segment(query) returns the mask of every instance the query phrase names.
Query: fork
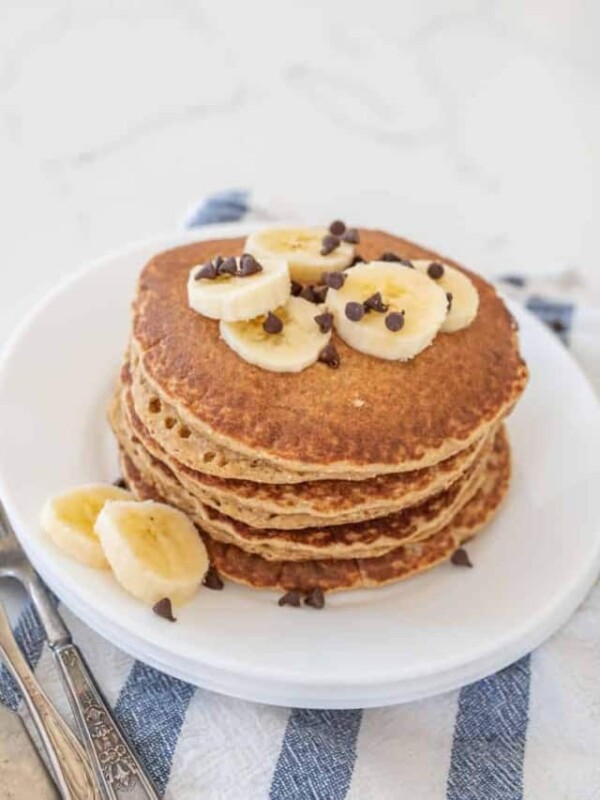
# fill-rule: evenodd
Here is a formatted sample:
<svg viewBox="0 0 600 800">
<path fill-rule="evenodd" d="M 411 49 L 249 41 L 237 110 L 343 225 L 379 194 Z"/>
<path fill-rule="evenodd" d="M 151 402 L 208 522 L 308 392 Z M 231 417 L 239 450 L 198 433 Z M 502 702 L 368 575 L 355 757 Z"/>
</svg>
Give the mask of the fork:
<svg viewBox="0 0 600 800">
<path fill-rule="evenodd" d="M 82 655 L 49 597 L 43 584 L 27 558 L 17 539 L 3 505 L 0 500 L 0 576 L 12 577 L 21 582 L 27 591 L 44 629 L 83 741 L 105 800 L 159 800 L 159 796 L 112 715 Z"/>
</svg>

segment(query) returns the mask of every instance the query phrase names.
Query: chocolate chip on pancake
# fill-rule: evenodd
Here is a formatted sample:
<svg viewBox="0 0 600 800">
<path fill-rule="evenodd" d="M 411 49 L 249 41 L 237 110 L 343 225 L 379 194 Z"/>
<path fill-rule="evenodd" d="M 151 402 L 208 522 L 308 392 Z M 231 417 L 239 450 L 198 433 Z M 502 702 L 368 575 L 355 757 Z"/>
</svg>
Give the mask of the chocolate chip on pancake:
<svg viewBox="0 0 600 800">
<path fill-rule="evenodd" d="M 263 323 L 263 327 L 264 331 L 270 334 L 276 334 L 280 333 L 283 329 L 283 322 L 278 316 L 273 313 L 269 311 Z"/>
<path fill-rule="evenodd" d="M 324 273 L 322 278 L 323 282 L 327 287 L 332 289 L 337 290 L 341 289 L 347 277 L 346 273 L 337 271 L 338 272 L 332 272 Z"/>
<path fill-rule="evenodd" d="M 202 583 L 206 588 L 213 590 L 221 590 L 224 588 L 224 584 L 217 570 L 212 566 L 210 566 L 207 571 Z"/>
<path fill-rule="evenodd" d="M 324 256 L 328 255 L 340 246 L 340 238 L 331 234 L 328 234 L 323 237 L 322 242 L 322 246 L 320 252 L 321 255 Z"/>
<path fill-rule="evenodd" d="M 321 333 L 328 333 L 332 329 L 333 323 L 333 315 L 329 312 L 325 312 L 314 317 L 315 321 L 320 329 Z"/>
<path fill-rule="evenodd" d="M 432 262 L 428 267 L 427 272 L 428 276 L 433 279 L 436 280 L 440 279 L 444 273 L 444 269 L 443 265 L 438 262 Z"/>
<path fill-rule="evenodd" d="M 348 268 L 350 268 L 356 266 L 356 265 L 361 263 L 365 263 L 365 259 L 361 256 L 360 255 L 356 255 L 352 262 L 349 266 Z"/>
<path fill-rule="evenodd" d="M 348 319 L 352 321 L 358 322 L 363 318 L 365 311 L 362 303 L 351 301 L 346 304 L 345 309 L 345 314 Z"/>
<path fill-rule="evenodd" d="M 203 279 L 214 280 L 217 276 L 217 268 L 213 262 L 209 261 L 204 264 L 196 273 L 194 277 L 195 280 L 199 280 Z"/>
<path fill-rule="evenodd" d="M 300 296 L 303 289 L 303 285 L 294 280 L 292 280 L 291 283 L 291 292 L 292 296 Z"/>
<path fill-rule="evenodd" d="M 164 597 L 153 605 L 152 609 L 155 614 L 171 622 L 175 622 L 176 620 L 173 614 L 171 601 L 168 597 Z"/>
<path fill-rule="evenodd" d="M 308 594 L 305 599 L 305 604 L 316 609 L 322 609 L 325 604 L 325 598 L 322 589 L 317 587 L 311 590 Z"/>
<path fill-rule="evenodd" d="M 447 309 L 449 312 L 452 306 L 453 296 L 451 292 L 447 292 L 446 294 L 447 302 Z"/>
<path fill-rule="evenodd" d="M 399 256 L 395 253 L 390 251 L 385 251 L 381 256 L 379 260 L 386 262 L 390 262 L 397 263 L 410 268 L 414 268 L 414 266 L 410 260 L 403 258 Z"/>
<path fill-rule="evenodd" d="M 358 244 L 360 241 L 360 236 L 358 230 L 355 228 L 349 228 L 341 235 L 341 240 L 347 243 L 354 244 Z"/>
<path fill-rule="evenodd" d="M 112 485 L 116 487 L 125 489 L 129 488 L 127 483 L 123 477 L 119 477 L 113 481 Z"/>
<path fill-rule="evenodd" d="M 218 275 L 235 275 L 237 271 L 237 263 L 235 257 L 227 257 L 217 268 Z"/>
<path fill-rule="evenodd" d="M 263 268 L 251 254 L 242 254 L 240 261 L 239 274 L 242 278 L 248 276 L 261 272 Z"/>
<path fill-rule="evenodd" d="M 380 292 L 378 291 L 372 295 L 364 301 L 363 305 L 366 311 L 374 311 L 382 313 L 387 312 L 389 305 L 384 303 Z"/>
<path fill-rule="evenodd" d="M 320 353 L 318 360 L 323 363 L 332 368 L 337 369 L 340 364 L 340 357 L 333 343 L 329 342 Z"/>
<path fill-rule="evenodd" d="M 404 326 L 405 322 L 405 317 L 404 313 L 396 312 L 392 312 L 386 316 L 385 320 L 385 324 L 386 328 L 392 332 L 397 332 L 401 330 Z"/>
<path fill-rule="evenodd" d="M 473 565 L 466 550 L 464 548 L 460 547 L 452 554 L 451 558 L 451 562 L 453 565 L 467 567 L 472 567 Z"/>
<path fill-rule="evenodd" d="M 291 590 L 278 599 L 278 606 L 286 606 L 299 607 L 301 600 L 301 594 L 299 590 Z"/>
<path fill-rule="evenodd" d="M 314 302 L 319 304 L 324 302 L 327 294 L 328 288 L 327 286 L 320 285 L 318 286 L 312 286 L 313 292 Z"/>
<path fill-rule="evenodd" d="M 342 235 L 346 230 L 346 226 L 344 222 L 340 220 L 336 220 L 330 224 L 329 228 L 329 232 L 333 235 L 338 237 Z"/>
</svg>

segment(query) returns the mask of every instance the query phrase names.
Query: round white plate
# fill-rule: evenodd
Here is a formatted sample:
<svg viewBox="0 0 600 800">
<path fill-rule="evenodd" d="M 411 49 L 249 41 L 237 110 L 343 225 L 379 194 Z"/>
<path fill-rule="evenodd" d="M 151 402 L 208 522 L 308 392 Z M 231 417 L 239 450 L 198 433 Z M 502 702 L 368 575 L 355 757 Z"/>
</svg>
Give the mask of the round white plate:
<svg viewBox="0 0 600 800">
<path fill-rule="evenodd" d="M 150 254 L 176 243 L 224 235 L 221 226 L 131 247 L 96 262 L 59 287 L 23 322 L 0 364 L 0 492 L 23 545 L 42 577 L 72 611 L 118 647 L 168 673 L 213 690 L 252 700 L 300 707 L 367 707 L 411 700 L 455 688 L 504 667 L 542 642 L 568 618 L 590 588 L 600 568 L 600 525 L 591 498 L 597 490 L 600 417 L 596 396 L 562 345 L 539 323 L 523 310 L 513 309 L 521 325 L 522 349 L 531 369 L 531 383 L 510 422 L 514 456 L 513 488 L 497 519 L 468 547 L 475 569 L 460 569 L 447 564 L 393 587 L 332 595 L 325 610 L 278 608 L 276 593 L 255 591 L 230 584 L 221 593 L 202 589 L 191 604 L 178 612 L 178 624 L 169 624 L 121 590 L 110 574 L 86 568 L 64 557 L 41 533 L 37 517 L 45 497 L 72 484 L 113 480 L 118 474 L 115 448 L 105 418 L 105 409 L 128 335 L 128 311 L 137 275 Z M 230 235 L 245 235 L 251 226 L 229 226 Z"/>
</svg>

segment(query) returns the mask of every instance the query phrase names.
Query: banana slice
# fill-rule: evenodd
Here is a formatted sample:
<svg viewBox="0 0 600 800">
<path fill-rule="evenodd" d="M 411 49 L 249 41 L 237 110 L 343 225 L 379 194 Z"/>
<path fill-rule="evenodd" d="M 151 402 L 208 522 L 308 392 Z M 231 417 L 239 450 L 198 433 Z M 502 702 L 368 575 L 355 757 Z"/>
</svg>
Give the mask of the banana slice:
<svg viewBox="0 0 600 800">
<path fill-rule="evenodd" d="M 321 255 L 323 238 L 329 234 L 326 228 L 276 228 L 263 230 L 252 234 L 246 240 L 245 249 L 259 260 L 269 257 L 279 257 L 287 260 L 291 277 L 296 280 L 305 283 L 319 283 L 324 272 L 339 271 L 350 265 L 354 259 L 355 249 L 351 243 L 340 242 L 338 246 L 327 255 Z"/>
<path fill-rule="evenodd" d="M 261 258 L 260 263 L 261 270 L 244 276 L 224 273 L 211 278 L 199 276 L 203 270 L 201 265 L 194 266 L 190 272 L 187 286 L 189 307 L 208 318 L 230 321 L 238 321 L 251 319 L 284 303 L 290 295 L 291 287 L 288 266 L 284 258 Z M 237 272 L 241 271 L 238 258 L 235 263 Z"/>
<path fill-rule="evenodd" d="M 208 559 L 205 547 L 192 522 L 185 514 L 170 506 L 152 501 L 138 502 L 117 501 L 106 503 L 97 519 L 95 529 L 116 579 L 126 591 L 150 606 L 167 596 L 175 605 L 182 605 L 194 595 L 208 568 Z"/>
<path fill-rule="evenodd" d="M 106 570 L 109 565 L 94 529 L 96 519 L 107 501 L 129 500 L 133 497 L 130 492 L 110 485 L 100 484 L 90 484 L 68 490 L 47 500 L 41 512 L 40 522 L 43 529 L 59 549 L 72 558 L 88 566 Z"/>
<path fill-rule="evenodd" d="M 448 314 L 441 328 L 442 332 L 454 332 L 469 326 L 477 315 L 479 304 L 479 295 L 472 281 L 462 272 L 442 262 L 433 262 L 429 260 L 413 260 L 413 265 L 420 271 L 428 276 L 447 293 L 449 306 Z"/>
<path fill-rule="evenodd" d="M 220 322 L 220 333 L 225 342 L 244 360 L 264 369 L 276 372 L 299 372 L 317 361 L 320 353 L 330 339 L 331 331 L 322 332 L 320 325 L 315 321 L 315 317 L 324 313 L 325 306 L 311 303 L 299 297 L 290 297 L 285 305 L 277 309 L 267 317 L 262 316 L 247 322 Z M 274 318 L 282 323 L 281 329 L 277 332 L 280 326 L 275 322 Z"/>
<path fill-rule="evenodd" d="M 387 262 L 372 262 L 358 265 L 348 272 L 346 280 L 341 289 L 328 291 L 327 303 L 334 316 L 336 329 L 341 338 L 353 348 L 366 354 L 389 360 L 408 360 L 430 345 L 444 321 L 447 310 L 447 298 L 444 290 L 420 272 L 403 265 Z"/>
</svg>

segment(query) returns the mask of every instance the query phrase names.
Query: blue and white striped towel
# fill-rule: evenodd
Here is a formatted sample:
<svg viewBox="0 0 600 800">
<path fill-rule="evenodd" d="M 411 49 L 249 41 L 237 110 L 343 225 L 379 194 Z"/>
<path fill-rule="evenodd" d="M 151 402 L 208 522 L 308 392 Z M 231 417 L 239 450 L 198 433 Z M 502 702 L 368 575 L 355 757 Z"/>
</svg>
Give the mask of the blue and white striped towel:
<svg viewBox="0 0 600 800">
<path fill-rule="evenodd" d="M 130 658 L 92 632 L 64 608 L 60 610 L 95 671 L 109 702 L 163 795 L 170 800 L 441 800 L 589 800 L 600 798 L 600 590 L 597 586 L 568 624 L 541 648 L 495 675 L 443 696 L 402 706 L 364 711 L 291 710 L 249 703 L 197 689 Z M 540 315 L 587 364 L 600 365 L 600 313 L 566 302 L 564 285 L 553 300 L 531 293 L 524 278 L 508 276 L 502 287 L 519 295 L 531 310 Z M 16 627 L 17 638 L 39 677 L 61 710 L 69 714 L 39 625 L 30 607 L 25 608 Z M 238 191 L 212 196 L 188 216 L 188 226 L 240 220 L 250 212 L 247 192 Z M 0 699 L 13 710 L 20 706 L 17 691 L 4 669 L 0 674 Z"/>
</svg>

